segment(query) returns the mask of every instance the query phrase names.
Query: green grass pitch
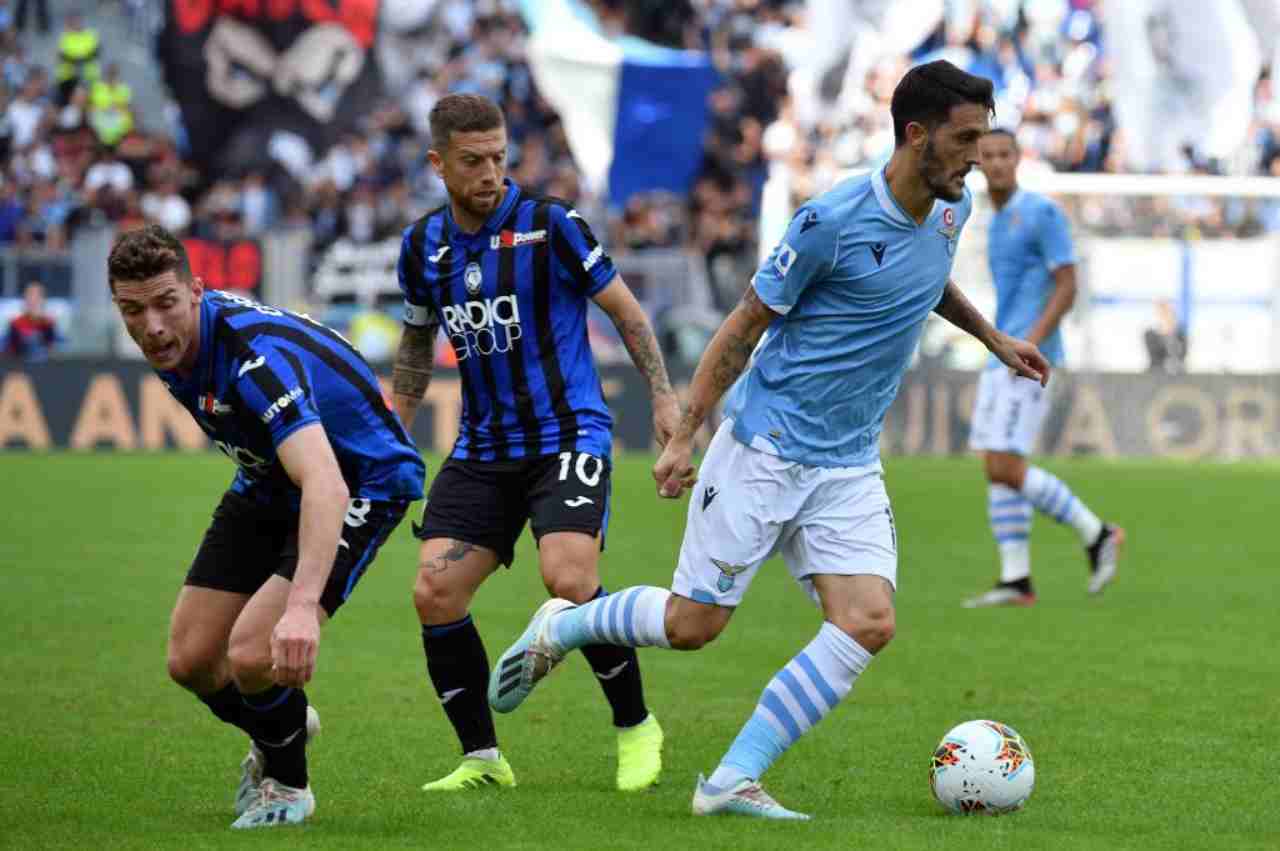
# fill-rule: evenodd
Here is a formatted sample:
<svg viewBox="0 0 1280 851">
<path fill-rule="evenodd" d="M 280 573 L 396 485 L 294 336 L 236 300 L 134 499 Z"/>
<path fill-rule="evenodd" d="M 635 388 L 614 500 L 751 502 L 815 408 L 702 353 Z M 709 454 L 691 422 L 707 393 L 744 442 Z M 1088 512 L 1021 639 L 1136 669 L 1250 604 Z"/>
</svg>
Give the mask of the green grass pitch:
<svg viewBox="0 0 1280 851">
<path fill-rule="evenodd" d="M 0 847 L 29 849 L 202 848 L 414 849 L 921 848 L 970 849 L 1279 848 L 1280 814 L 1274 771 L 1280 721 L 1279 468 L 1077 461 L 1048 464 L 1105 516 L 1128 526 L 1130 541 L 1118 581 L 1101 599 L 1086 598 L 1084 560 L 1071 532 L 1037 517 L 1032 548 L 1040 603 L 1032 609 L 961 610 L 959 601 L 992 581 L 996 561 L 985 518 L 985 490 L 973 460 L 889 458 L 886 467 L 901 539 L 898 635 L 838 710 L 796 745 L 767 776 L 767 786 L 784 804 L 817 815 L 810 824 L 771 824 L 739 819 L 695 819 L 688 814 L 694 776 L 712 769 L 773 673 L 816 633 L 819 615 L 777 562 L 765 567 L 727 633 L 700 654 L 641 650 L 649 703 L 667 730 L 666 768 L 659 788 L 629 797 L 613 791 L 614 741 L 605 704 L 584 662 L 573 658 L 516 715 L 499 718 L 499 733 L 520 788 L 457 796 L 423 794 L 418 787 L 456 766 L 456 742 L 428 682 L 410 593 L 417 549 L 405 523 L 322 639 L 318 678 L 308 692 L 323 716 L 324 732 L 310 753 L 318 813 L 304 828 L 231 834 L 231 798 L 245 741 L 167 679 L 164 657 L 168 611 L 230 468 L 219 455 L 2 455 L 0 511 L 0 689 Z M 1038 786 L 1026 811 L 999 819 L 947 817 L 930 797 L 926 771 L 932 748 L 950 725 L 972 718 L 998 718 L 1023 732 L 1036 760 Z M 602 567 L 607 586 L 669 583 L 683 527 L 684 506 L 655 499 L 644 455 L 617 463 L 613 522 Z M 473 610 L 492 659 L 519 631 L 543 594 L 527 536 L 513 568 L 484 586 Z"/>
</svg>

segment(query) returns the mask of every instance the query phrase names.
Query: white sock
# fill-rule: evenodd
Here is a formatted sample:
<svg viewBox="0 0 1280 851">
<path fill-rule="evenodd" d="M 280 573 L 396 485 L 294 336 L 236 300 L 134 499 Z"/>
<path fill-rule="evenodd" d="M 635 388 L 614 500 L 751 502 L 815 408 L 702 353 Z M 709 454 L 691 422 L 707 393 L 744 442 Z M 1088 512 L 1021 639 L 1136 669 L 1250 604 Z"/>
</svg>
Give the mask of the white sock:
<svg viewBox="0 0 1280 851">
<path fill-rule="evenodd" d="M 497 762 L 500 758 L 500 752 L 498 748 L 492 747 L 472 751 L 465 754 L 465 758 L 479 759 L 493 762 Z"/>
<path fill-rule="evenodd" d="M 989 484 L 988 509 L 990 526 L 999 550 L 1001 563 L 1000 582 L 1005 583 L 1017 581 L 1031 576 L 1029 538 L 1032 519 L 1032 503 L 1018 491 L 999 484 Z"/>
<path fill-rule="evenodd" d="M 1031 465 L 1027 470 L 1021 492 L 1038 510 L 1060 523 L 1067 523 L 1075 528 L 1084 546 L 1090 546 L 1095 542 L 1102 528 L 1102 522 L 1083 502 L 1079 500 L 1061 480 L 1040 468 Z"/>
<path fill-rule="evenodd" d="M 551 638 L 565 652 L 593 644 L 608 644 L 632 647 L 654 646 L 670 648 L 670 642 L 665 630 L 665 609 L 671 593 L 666 589 L 649 586 L 635 586 L 618 591 L 557 614 L 551 621 Z"/>
</svg>

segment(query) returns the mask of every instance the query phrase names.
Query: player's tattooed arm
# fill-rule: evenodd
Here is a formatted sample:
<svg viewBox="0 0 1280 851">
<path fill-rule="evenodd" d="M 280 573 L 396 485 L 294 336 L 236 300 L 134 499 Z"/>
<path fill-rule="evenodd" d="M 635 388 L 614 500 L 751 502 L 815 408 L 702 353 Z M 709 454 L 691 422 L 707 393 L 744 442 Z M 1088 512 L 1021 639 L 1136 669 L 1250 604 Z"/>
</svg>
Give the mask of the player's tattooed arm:
<svg viewBox="0 0 1280 851">
<path fill-rule="evenodd" d="M 967 299 L 953 281 L 948 280 L 942 299 L 935 308 L 936 312 L 955 326 L 977 338 L 1002 362 L 1019 375 L 1036 381 L 1043 385 L 1047 383 L 1050 370 L 1050 365 L 1035 345 L 1024 340 L 1014 338 L 995 329 Z"/>
<path fill-rule="evenodd" d="M 687 405 L 676 436 L 690 440 L 711 411 L 746 368 L 752 354 L 763 333 L 778 315 L 761 301 L 753 286 L 748 286 L 740 302 L 724 321 L 701 357 L 692 380 Z"/>
<path fill-rule="evenodd" d="M 431 379 L 434 365 L 434 344 L 438 326 L 432 323 L 422 326 L 405 324 L 392 370 L 392 392 L 394 409 L 408 431 L 411 427 Z"/>
<path fill-rule="evenodd" d="M 619 333 L 636 367 L 649 386 L 654 414 L 654 436 L 660 446 L 664 447 L 677 427 L 680 414 L 679 403 L 671 384 L 658 342 L 646 313 L 619 275 L 615 276 L 605 288 L 595 296 L 594 300 L 610 317 Z"/>
</svg>

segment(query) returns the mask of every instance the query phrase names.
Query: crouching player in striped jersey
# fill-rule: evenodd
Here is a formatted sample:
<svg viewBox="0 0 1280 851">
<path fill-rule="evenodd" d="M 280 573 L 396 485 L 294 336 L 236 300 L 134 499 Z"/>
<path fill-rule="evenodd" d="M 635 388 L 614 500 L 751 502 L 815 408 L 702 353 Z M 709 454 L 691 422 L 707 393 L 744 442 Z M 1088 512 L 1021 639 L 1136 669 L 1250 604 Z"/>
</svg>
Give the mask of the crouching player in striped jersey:
<svg viewBox="0 0 1280 851">
<path fill-rule="evenodd" d="M 527 521 L 536 540 L 542 581 L 551 596 L 582 603 L 604 595 L 597 568 L 609 521 L 612 423 L 587 341 L 587 303 L 592 300 L 611 317 L 652 394 L 655 433 L 663 444 L 678 422 L 679 410 L 649 320 L 578 212 L 563 201 L 531 195 L 505 177 L 507 139 L 503 115 L 495 103 L 479 95 L 453 95 L 440 99 L 431 112 L 431 163 L 449 191 L 449 202 L 405 230 L 398 271 L 407 304 L 404 332 L 393 370 L 394 404 L 403 422 L 411 425 L 430 379 L 437 330 L 451 343 L 461 375 L 462 409 L 458 440 L 431 486 L 418 537 L 423 541 L 414 593 L 429 677 L 461 744 L 463 759 L 455 771 L 422 787 L 427 792 L 516 785 L 513 770 L 500 749 L 486 694 L 490 663 L 469 606 L 480 585 L 503 565 L 511 566 L 515 544 Z M 658 780 L 663 732 L 646 707 L 635 649 L 599 644 L 582 649 L 611 707 L 618 742 L 617 787 L 623 791 L 643 789 Z"/>
<path fill-rule="evenodd" d="M 172 612 L 168 651 L 169 675 L 205 703 L 216 717 L 245 731 L 252 741 L 235 799 L 235 828 L 273 827 L 306 821 L 316 808 L 307 773 L 306 744 L 319 730 L 319 718 L 303 690 L 316 666 L 321 626 L 344 604 L 413 500 L 421 498 L 425 468 L 408 435 L 384 401 L 373 370 L 341 336 L 311 319 L 208 288 L 192 275 L 183 244 L 157 225 L 120 234 L 109 253 L 108 273 L 114 301 L 128 331 L 162 381 L 216 445 L 239 467 L 214 513 Z"/>
</svg>

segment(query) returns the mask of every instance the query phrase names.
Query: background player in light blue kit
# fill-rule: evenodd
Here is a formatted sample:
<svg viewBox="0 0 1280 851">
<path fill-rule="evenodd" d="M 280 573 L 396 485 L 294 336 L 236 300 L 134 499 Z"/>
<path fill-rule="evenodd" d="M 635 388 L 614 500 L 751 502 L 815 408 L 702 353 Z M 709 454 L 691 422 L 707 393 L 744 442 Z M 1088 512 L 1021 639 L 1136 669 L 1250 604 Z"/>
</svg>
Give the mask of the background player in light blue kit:
<svg viewBox="0 0 1280 851">
<path fill-rule="evenodd" d="M 969 445 L 983 454 L 988 487 L 988 516 L 1001 558 L 1000 579 L 992 590 L 965 601 L 964 606 L 1031 605 L 1036 599 L 1031 580 L 1029 535 L 1033 508 L 1076 530 L 1085 549 L 1090 570 L 1089 593 L 1098 594 L 1114 577 L 1125 531 L 1102 521 L 1057 477 L 1027 462 L 1049 408 L 1049 393 L 1037 383 L 1014 375 L 993 358 L 980 376 Z M 1054 367 L 1062 364 L 1063 346 L 1059 323 L 1074 301 L 1076 290 L 1076 259 L 1066 216 L 1050 198 L 1018 188 L 1016 174 L 1020 154 L 1014 135 L 1000 128 L 986 135 L 979 144 L 980 162 L 995 211 L 988 238 L 989 265 L 997 293 L 996 325 L 999 330 L 1036 344 Z"/>
<path fill-rule="evenodd" d="M 1031 379 L 1046 382 L 1049 366 L 1033 345 L 1012 338 L 989 325 L 949 279 L 957 239 L 972 207 L 963 180 L 974 164 L 993 109 L 992 84 L 941 60 L 914 68 L 899 82 L 891 101 L 897 148 L 884 169 L 846 181 L 801 207 L 777 246 L 703 355 L 694 376 L 687 410 L 653 471 L 661 496 L 674 497 L 693 484 L 692 437 L 731 384 L 726 417 L 704 458 L 671 591 L 642 585 L 578 606 L 556 599 L 541 606 L 521 638 L 503 654 L 490 677 L 489 700 L 497 711 L 512 711 L 568 651 L 596 642 L 697 650 L 721 633 L 763 561 L 780 551 L 791 573 L 821 605 L 824 620 L 816 636 L 766 686 L 759 703 L 709 780 L 698 779 L 692 806 L 695 814 L 736 813 L 769 818 L 808 818 L 779 805 L 760 787 L 760 776 L 785 750 L 840 702 L 876 653 L 893 638 L 898 542 L 879 458 L 879 432 L 927 318 L 933 310 L 979 339 L 1003 362 Z"/>
</svg>

